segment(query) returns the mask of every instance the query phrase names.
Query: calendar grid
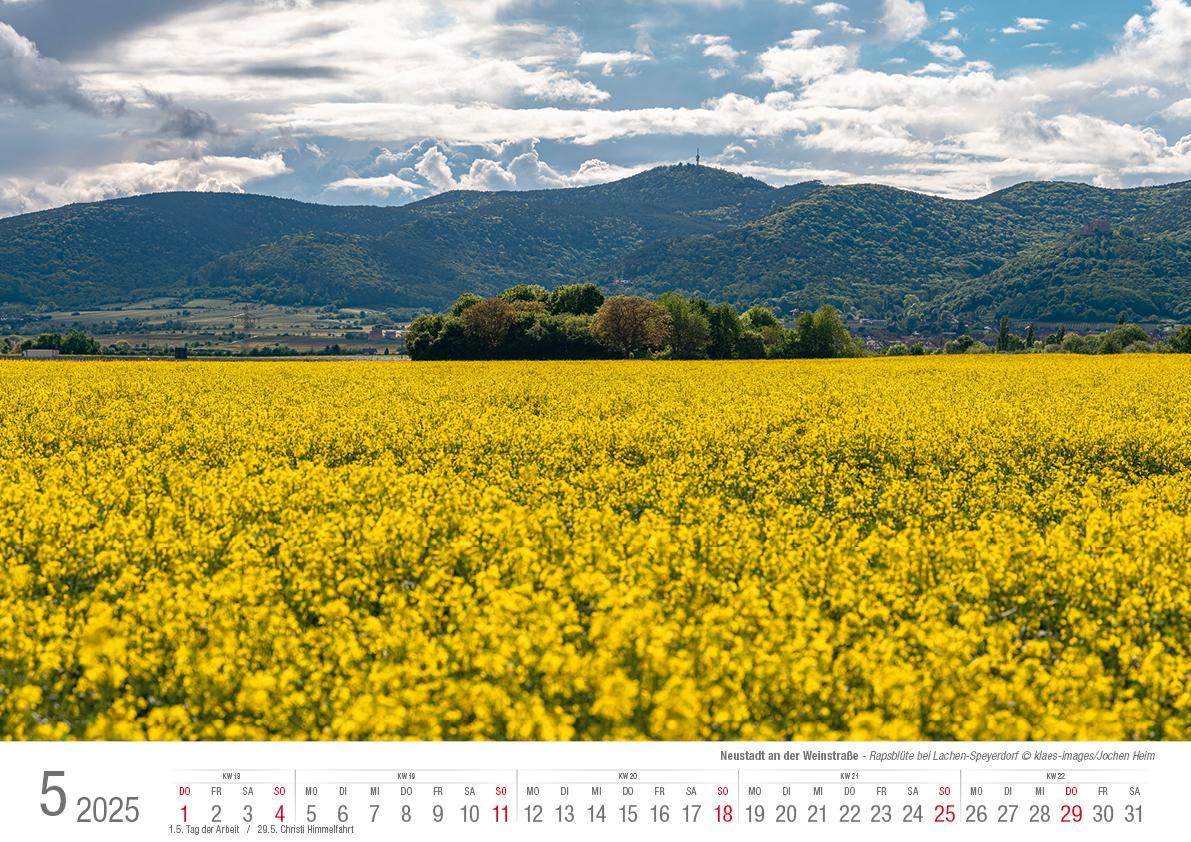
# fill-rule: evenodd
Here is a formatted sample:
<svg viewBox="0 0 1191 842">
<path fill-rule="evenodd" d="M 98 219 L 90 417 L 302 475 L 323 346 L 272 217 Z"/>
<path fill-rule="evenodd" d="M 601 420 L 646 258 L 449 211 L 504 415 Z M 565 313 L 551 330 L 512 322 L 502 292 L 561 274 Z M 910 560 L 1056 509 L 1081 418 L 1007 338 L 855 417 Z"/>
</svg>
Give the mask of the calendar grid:
<svg viewBox="0 0 1191 842">
<path fill-rule="evenodd" d="M 1011 831 L 1016 842 L 1049 838 L 1061 829 L 1073 839 L 1117 839 L 1143 831 L 1159 840 L 1180 831 L 1181 782 L 1191 764 L 1191 746 L 1182 743 L 1148 744 L 1114 764 L 1072 745 L 1048 744 L 1038 764 L 1024 763 L 1022 745 L 959 744 L 847 745 L 768 743 L 743 747 L 712 743 L 535 743 L 181 744 L 127 745 L 97 743 L 2 747 L 4 794 L 28 792 L 33 783 L 62 787 L 76 808 L 80 800 L 101 815 L 137 816 L 114 831 L 109 821 L 72 822 L 68 812 L 51 817 L 35 802 L 13 800 L 14 826 L 32 835 L 74 826 L 84 838 L 137 840 L 237 832 L 258 835 L 330 835 L 379 842 L 405 833 L 467 835 L 477 838 L 555 839 L 560 831 L 583 841 L 615 833 L 619 841 L 681 839 L 787 840 L 794 830 L 804 839 L 992 839 Z"/>
</svg>

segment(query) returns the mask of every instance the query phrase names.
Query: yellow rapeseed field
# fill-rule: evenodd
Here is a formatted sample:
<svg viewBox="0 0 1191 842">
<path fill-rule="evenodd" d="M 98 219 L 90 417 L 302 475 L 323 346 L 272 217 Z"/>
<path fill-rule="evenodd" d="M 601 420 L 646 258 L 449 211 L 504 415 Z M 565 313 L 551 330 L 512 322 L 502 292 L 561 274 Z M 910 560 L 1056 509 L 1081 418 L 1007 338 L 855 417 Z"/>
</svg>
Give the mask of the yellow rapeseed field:
<svg viewBox="0 0 1191 842">
<path fill-rule="evenodd" d="M 1191 358 L 1034 356 L 735 363 L 0 363 L 0 640 L 0 731 L 6 738 L 357 739 L 1191 738 Z"/>
</svg>

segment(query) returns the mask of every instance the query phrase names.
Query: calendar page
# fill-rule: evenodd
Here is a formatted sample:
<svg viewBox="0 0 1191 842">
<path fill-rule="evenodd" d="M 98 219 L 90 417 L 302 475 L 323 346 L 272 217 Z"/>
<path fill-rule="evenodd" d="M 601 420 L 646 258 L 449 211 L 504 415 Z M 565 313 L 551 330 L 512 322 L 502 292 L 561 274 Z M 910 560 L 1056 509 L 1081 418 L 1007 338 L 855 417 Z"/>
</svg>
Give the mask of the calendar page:
<svg viewBox="0 0 1191 842">
<path fill-rule="evenodd" d="M 328 837 L 366 842 L 896 840 L 1191 842 L 1191 0 L 0 0 L 0 842 L 152 842 L 223 837 Z"/>
<path fill-rule="evenodd" d="M 218 744 L 23 746 L 10 752 L 1 778 L 6 828 L 18 838 L 153 840 L 235 834 L 243 836 L 297 835 L 379 840 L 447 835 L 451 838 L 578 839 L 846 839 L 1055 839 L 1184 838 L 1180 792 L 1191 757 L 1183 744 L 1029 743 L 518 743 L 414 743 L 384 744 Z"/>
</svg>

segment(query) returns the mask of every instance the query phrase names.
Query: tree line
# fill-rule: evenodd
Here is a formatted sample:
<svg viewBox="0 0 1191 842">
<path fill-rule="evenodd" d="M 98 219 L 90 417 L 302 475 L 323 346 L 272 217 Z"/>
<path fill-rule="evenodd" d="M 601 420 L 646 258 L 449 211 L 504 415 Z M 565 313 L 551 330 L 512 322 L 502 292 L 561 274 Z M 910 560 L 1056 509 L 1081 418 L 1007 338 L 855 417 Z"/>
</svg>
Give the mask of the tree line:
<svg viewBox="0 0 1191 842">
<path fill-rule="evenodd" d="M 335 343 L 326 345 L 322 348 L 299 349 L 283 344 L 251 347 L 238 351 L 220 348 L 211 348 L 172 344 L 147 344 L 133 345 L 123 339 L 108 345 L 102 344 L 94 337 L 80 330 L 74 330 L 64 335 L 56 332 L 42 333 L 36 337 L 21 340 L 10 337 L 0 338 L 0 355 L 7 355 L 31 350 L 56 350 L 66 356 L 173 356 L 179 347 L 184 347 L 188 352 L 206 357 L 274 357 L 323 356 L 355 355 L 361 352 L 357 349 Z M 383 353 L 389 354 L 387 347 Z"/>
<path fill-rule="evenodd" d="M 65 355 L 98 355 L 103 353 L 103 349 L 95 338 L 80 330 L 74 330 L 64 335 L 57 333 L 42 333 L 34 339 L 26 339 L 15 343 L 9 338 L 5 338 L 0 344 L 0 353 L 22 352 L 29 349 L 48 350 L 56 350 Z"/>
<path fill-rule="evenodd" d="M 414 360 L 476 359 L 595 359 L 599 358 L 706 359 L 820 358 L 859 356 L 861 349 L 834 308 L 827 304 L 813 313 L 802 313 L 792 328 L 786 328 L 770 308 L 757 306 L 741 314 L 731 305 L 669 292 L 654 300 L 632 295 L 607 296 L 593 283 L 577 283 L 548 290 L 541 285 L 518 284 L 489 299 L 468 292 L 460 296 L 447 313 L 419 316 L 406 331 L 406 349 Z"/>
<path fill-rule="evenodd" d="M 1036 352 L 1091 354 L 1113 354 L 1127 352 L 1153 353 L 1158 352 L 1191 353 L 1191 326 L 1183 326 L 1172 334 L 1163 342 L 1152 337 L 1140 326 L 1125 322 L 1123 314 L 1116 327 L 1100 334 L 1076 334 L 1061 328 L 1043 337 L 1038 336 L 1033 323 L 1027 326 L 1024 336 L 1010 332 L 1008 317 L 1001 318 L 995 344 L 987 344 L 967 334 L 963 334 L 945 343 L 942 352 L 948 354 L 1009 353 Z M 887 349 L 886 356 L 898 356 L 914 352 L 902 344 L 896 344 Z"/>
</svg>

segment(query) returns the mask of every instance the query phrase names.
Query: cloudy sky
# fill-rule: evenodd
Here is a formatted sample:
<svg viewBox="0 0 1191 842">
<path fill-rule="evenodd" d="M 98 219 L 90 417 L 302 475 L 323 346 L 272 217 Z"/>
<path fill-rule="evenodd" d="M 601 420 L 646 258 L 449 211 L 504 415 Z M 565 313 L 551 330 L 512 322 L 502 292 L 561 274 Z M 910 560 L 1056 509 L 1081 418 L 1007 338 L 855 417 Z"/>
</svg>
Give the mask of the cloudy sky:
<svg viewBox="0 0 1191 842">
<path fill-rule="evenodd" d="M 693 159 L 697 147 L 707 162 L 779 184 L 815 178 L 831 182 L 871 181 L 966 198 L 1026 179 L 1070 179 L 1114 187 L 1191 179 L 1191 4 L 1185 0 L 996 0 L 840 0 L 439 0 L 0 0 L 0 215 L 131 194 L 164 190 L 242 190 L 330 203 L 399 204 L 454 188 L 495 190 L 581 185 L 618 178 L 657 164 Z"/>
</svg>

